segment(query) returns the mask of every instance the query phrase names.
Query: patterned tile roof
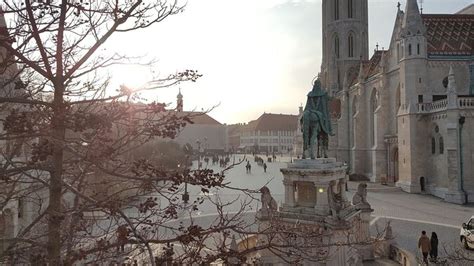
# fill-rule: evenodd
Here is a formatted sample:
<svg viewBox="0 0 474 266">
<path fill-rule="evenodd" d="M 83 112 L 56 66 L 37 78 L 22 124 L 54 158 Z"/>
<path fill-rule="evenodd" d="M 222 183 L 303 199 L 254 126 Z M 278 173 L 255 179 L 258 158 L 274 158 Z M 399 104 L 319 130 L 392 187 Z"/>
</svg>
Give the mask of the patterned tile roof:
<svg viewBox="0 0 474 266">
<path fill-rule="evenodd" d="M 424 14 L 422 16 L 424 24 L 427 30 L 428 46 L 428 54 L 433 55 L 461 55 L 468 56 L 473 55 L 474 45 L 474 15 L 464 14 Z"/>
<path fill-rule="evenodd" d="M 362 61 L 363 68 L 362 78 L 366 79 L 380 72 L 380 64 L 382 57 L 383 54 L 387 52 L 388 51 L 382 50 L 376 50 L 369 61 Z M 359 66 L 350 68 L 348 74 L 348 82 L 350 86 L 355 85 L 358 81 L 359 74 L 360 70 L 360 64 Z"/>
</svg>

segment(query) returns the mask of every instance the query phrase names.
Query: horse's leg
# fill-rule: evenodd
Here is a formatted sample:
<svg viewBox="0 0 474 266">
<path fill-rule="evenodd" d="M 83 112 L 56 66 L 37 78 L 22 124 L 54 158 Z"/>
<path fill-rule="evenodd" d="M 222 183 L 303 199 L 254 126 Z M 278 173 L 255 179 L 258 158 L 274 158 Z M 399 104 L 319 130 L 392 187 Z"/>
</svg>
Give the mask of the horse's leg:
<svg viewBox="0 0 474 266">
<path fill-rule="evenodd" d="M 309 135 L 309 127 L 308 123 L 305 118 L 306 117 L 303 117 L 304 121 L 303 126 L 303 150 L 302 159 L 306 159 L 306 153 L 308 149 Z"/>
<path fill-rule="evenodd" d="M 318 131 L 316 126 L 313 126 L 311 129 L 311 138 L 310 142 L 311 144 L 310 149 L 311 159 L 315 159 L 314 150 L 314 145 L 316 144 Z"/>
<path fill-rule="evenodd" d="M 320 158 L 321 142 L 320 139 L 320 133 L 318 133 L 316 138 L 317 148 L 317 158 Z"/>
<path fill-rule="evenodd" d="M 328 143 L 329 141 L 328 134 L 324 134 L 323 141 L 324 139 L 323 149 L 324 147 L 324 158 L 328 158 L 327 152 L 328 150 Z"/>
</svg>

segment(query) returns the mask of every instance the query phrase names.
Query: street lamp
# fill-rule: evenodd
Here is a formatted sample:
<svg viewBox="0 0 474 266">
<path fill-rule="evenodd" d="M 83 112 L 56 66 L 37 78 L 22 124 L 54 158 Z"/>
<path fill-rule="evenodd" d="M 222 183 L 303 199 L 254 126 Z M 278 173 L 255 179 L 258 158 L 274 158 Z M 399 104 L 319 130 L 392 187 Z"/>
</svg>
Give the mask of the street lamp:
<svg viewBox="0 0 474 266">
<path fill-rule="evenodd" d="M 201 167 L 201 163 L 200 159 L 201 153 L 201 142 L 198 138 L 196 141 L 196 143 L 198 146 L 198 169 L 202 168 Z"/>
</svg>

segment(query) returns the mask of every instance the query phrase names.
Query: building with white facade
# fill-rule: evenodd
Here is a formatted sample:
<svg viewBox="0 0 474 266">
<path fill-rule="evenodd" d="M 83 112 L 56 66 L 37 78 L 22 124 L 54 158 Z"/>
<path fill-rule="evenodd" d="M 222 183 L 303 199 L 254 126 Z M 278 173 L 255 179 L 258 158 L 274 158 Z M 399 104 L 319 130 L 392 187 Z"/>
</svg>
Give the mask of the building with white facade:
<svg viewBox="0 0 474 266">
<path fill-rule="evenodd" d="M 264 113 L 257 119 L 249 122 L 244 128 L 241 133 L 240 140 L 240 148 L 245 150 L 246 152 L 267 153 L 288 153 L 293 151 L 294 143 L 294 137 L 296 133 L 298 121 L 298 115 L 292 115 Z"/>
</svg>

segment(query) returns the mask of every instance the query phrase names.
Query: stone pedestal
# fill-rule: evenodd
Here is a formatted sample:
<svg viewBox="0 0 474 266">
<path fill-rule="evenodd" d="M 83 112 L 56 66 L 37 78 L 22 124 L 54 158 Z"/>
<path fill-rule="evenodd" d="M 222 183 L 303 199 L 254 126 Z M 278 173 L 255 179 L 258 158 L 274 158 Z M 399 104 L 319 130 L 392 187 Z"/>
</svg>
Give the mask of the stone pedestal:
<svg viewBox="0 0 474 266">
<path fill-rule="evenodd" d="M 346 166 L 332 158 L 311 160 L 307 159 L 297 159 L 286 168 L 280 169 L 284 177 L 283 184 L 285 188 L 285 201 L 276 212 L 271 213 L 260 211 L 256 214 L 259 222 L 259 232 L 271 228 L 287 228 L 284 230 L 292 230 L 296 228 L 310 232 L 321 232 L 321 234 L 312 234 L 315 241 L 322 244 L 320 248 L 316 247 L 310 253 L 316 258 L 321 257 L 322 250 L 327 255 L 321 263 L 325 265 L 357 265 L 364 260 L 370 260 L 374 258 L 374 250 L 371 246 L 351 244 L 355 242 L 360 243 L 370 239 L 369 230 L 370 215 L 372 211 L 368 203 L 353 205 L 347 200 L 345 189 L 346 185 Z M 261 264 L 270 263 L 274 265 L 285 265 L 285 263 L 271 252 L 262 249 L 259 254 Z M 265 235 L 258 236 L 257 245 L 262 246 L 269 242 Z M 318 265 L 313 262 L 304 261 L 300 265 Z M 297 239 L 295 241 L 304 241 L 304 239 Z M 277 222 L 277 226 L 272 224 Z"/>
</svg>

